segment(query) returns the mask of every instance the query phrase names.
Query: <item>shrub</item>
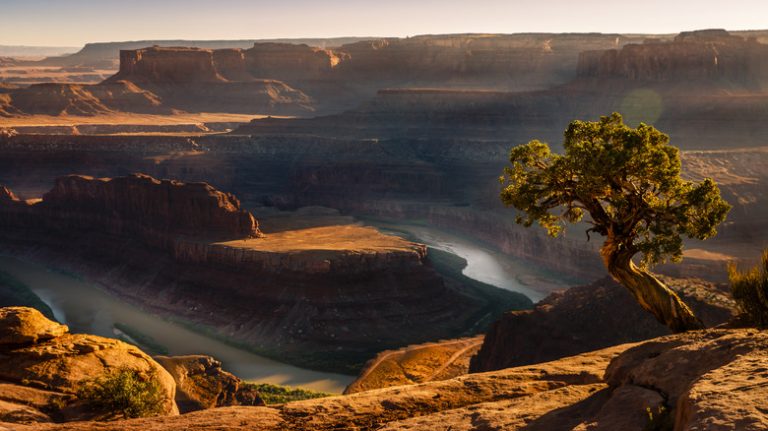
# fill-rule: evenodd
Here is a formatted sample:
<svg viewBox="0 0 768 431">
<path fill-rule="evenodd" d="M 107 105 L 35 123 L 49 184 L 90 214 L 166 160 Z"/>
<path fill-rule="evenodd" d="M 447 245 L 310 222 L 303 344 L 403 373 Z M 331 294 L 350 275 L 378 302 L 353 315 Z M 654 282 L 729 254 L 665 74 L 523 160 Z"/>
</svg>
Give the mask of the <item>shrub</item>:
<svg viewBox="0 0 768 431">
<path fill-rule="evenodd" d="M 295 401 L 326 397 L 331 394 L 303 389 L 264 383 L 259 384 L 246 384 L 247 388 L 255 389 L 259 394 L 264 403 L 268 405 L 279 404 Z"/>
<path fill-rule="evenodd" d="M 736 268 L 735 264 L 731 263 L 728 268 L 730 282 L 733 296 L 741 313 L 754 324 L 759 327 L 768 327 L 768 248 L 762 253 L 761 263 L 749 270 L 744 272 L 740 271 Z"/>
<path fill-rule="evenodd" d="M 149 373 L 143 372 L 128 368 L 120 368 L 104 376 L 94 379 L 85 383 L 77 394 L 79 398 L 89 403 L 95 410 L 108 416 L 121 415 L 125 418 L 132 418 L 152 416 L 162 413 L 165 400 L 165 395 L 154 371 Z"/>
</svg>

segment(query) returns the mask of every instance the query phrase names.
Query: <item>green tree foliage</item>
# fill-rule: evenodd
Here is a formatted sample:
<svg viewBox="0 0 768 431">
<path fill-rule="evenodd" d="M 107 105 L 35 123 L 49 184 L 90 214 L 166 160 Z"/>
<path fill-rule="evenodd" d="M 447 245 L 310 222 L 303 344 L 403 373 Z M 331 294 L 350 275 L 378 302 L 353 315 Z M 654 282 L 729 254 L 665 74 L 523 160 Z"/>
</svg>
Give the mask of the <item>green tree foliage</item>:
<svg viewBox="0 0 768 431">
<path fill-rule="evenodd" d="M 739 271 L 734 264 L 730 264 L 728 269 L 730 282 L 733 295 L 738 307 L 742 314 L 746 317 L 755 325 L 763 328 L 768 327 L 768 249 L 762 253 L 761 263 L 749 270 L 744 272 Z"/>
<path fill-rule="evenodd" d="M 132 418 L 152 416 L 162 413 L 164 404 L 166 401 L 163 389 L 154 373 L 144 373 L 128 368 L 120 368 L 108 374 L 85 383 L 81 388 L 78 394 L 78 398 L 85 401 L 97 411 L 108 416 L 120 415 L 124 418 Z"/>
<path fill-rule="evenodd" d="M 596 122 L 572 121 L 564 135 L 564 155 L 552 153 L 548 145 L 537 140 L 512 148 L 509 163 L 500 179 L 502 183 L 501 199 L 503 203 L 518 210 L 517 222 L 527 227 L 537 223 L 553 236 L 559 235 L 568 224 L 584 221 L 590 225 L 586 234 L 596 233 L 607 238 L 600 252 L 610 273 L 633 293 L 642 306 L 676 332 L 701 327 L 701 323 L 677 296 L 646 270 L 653 265 L 667 261 L 678 262 L 682 259 L 683 236 L 704 240 L 716 234 L 716 226 L 724 220 L 730 207 L 721 197 L 717 185 L 710 178 L 698 183 L 682 180 L 679 150 L 669 144 L 669 137 L 651 126 L 641 123 L 636 129 L 625 125 L 620 114 L 615 113 Z M 640 267 L 635 266 L 632 259 L 637 254 L 641 255 Z"/>
</svg>

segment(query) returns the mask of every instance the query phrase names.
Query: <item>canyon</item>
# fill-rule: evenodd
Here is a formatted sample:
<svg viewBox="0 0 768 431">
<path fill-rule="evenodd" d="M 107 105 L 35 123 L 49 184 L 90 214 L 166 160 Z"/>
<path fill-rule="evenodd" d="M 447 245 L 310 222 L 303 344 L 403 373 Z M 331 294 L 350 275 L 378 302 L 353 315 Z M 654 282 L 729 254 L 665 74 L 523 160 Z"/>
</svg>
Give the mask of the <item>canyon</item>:
<svg viewBox="0 0 768 431">
<path fill-rule="evenodd" d="M 1 236 L 4 252 L 79 272 L 122 298 L 156 312 L 189 322 L 263 354 L 310 368 L 351 372 L 380 350 L 434 339 L 473 334 L 487 326 L 502 310 L 531 306 L 524 296 L 488 286 L 465 285 L 460 279 L 441 276 L 429 262 L 425 246 L 382 234 L 371 228 L 353 225 L 261 232 L 252 214 L 240 208 L 239 200 L 204 183 L 183 183 L 136 174 L 124 178 L 102 179 L 73 175 L 57 178 L 53 188 L 40 199 L 21 199 L 4 187 L 0 199 Z"/>
<path fill-rule="evenodd" d="M 480 429 L 644 429 L 656 413 L 686 430 L 739 419 L 743 429 L 760 429 L 766 422 L 758 405 L 737 395 L 760 396 L 763 377 L 756 368 L 766 349 L 761 332 L 732 328 L 735 311 L 725 280 L 727 263 L 750 264 L 768 244 L 768 147 L 764 117 L 768 110 L 768 32 L 705 30 L 665 35 L 574 34 L 448 35 L 320 41 L 230 41 L 199 43 L 94 44 L 71 56 L 43 60 L 38 66 L 112 67 L 116 74 L 97 83 L 0 84 L 0 186 L 0 243 L 0 253 L 77 274 L 115 297 L 257 353 L 312 369 L 359 375 L 342 396 L 263 407 L 224 407 L 184 415 L 99 425 L 104 429 L 244 428 L 255 429 Z M 557 240 L 514 223 L 514 213 L 499 202 L 498 178 L 512 146 L 539 138 L 561 151 L 562 132 L 572 119 L 594 120 L 613 111 L 622 111 L 628 123 L 648 122 L 668 134 L 681 152 L 683 177 L 694 180 L 714 177 L 733 210 L 713 240 L 686 242 L 684 263 L 655 268 L 713 330 L 674 336 L 644 313 L 622 287 L 606 278 L 597 237 L 589 241 L 578 224 Z M 176 404 L 184 410 L 224 406 L 238 398 L 238 379 L 225 373 L 215 358 L 193 356 L 166 360 L 176 383 Z M 517 273 L 508 292 L 471 277 L 456 260 L 460 240 L 537 270 Z M 179 395 L 180 381 L 191 376 L 212 376 L 213 395 L 191 387 Z M 418 236 L 424 226 L 450 234 L 429 244 Z M 62 430 L 93 426 L 84 423 L 49 427 Z M 723 376 L 729 377 L 731 391 L 719 389 Z M 520 269 L 501 259 L 509 274 Z M 256 404 L 256 393 L 240 395 Z"/>
</svg>

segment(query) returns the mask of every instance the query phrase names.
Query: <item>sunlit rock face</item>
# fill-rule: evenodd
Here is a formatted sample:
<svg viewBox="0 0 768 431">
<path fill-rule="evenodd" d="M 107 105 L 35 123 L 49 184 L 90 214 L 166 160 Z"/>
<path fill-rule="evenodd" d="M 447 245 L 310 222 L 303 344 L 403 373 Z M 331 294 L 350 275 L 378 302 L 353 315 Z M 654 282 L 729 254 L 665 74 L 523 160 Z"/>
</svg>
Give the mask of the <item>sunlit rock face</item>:
<svg viewBox="0 0 768 431">
<path fill-rule="evenodd" d="M 0 307 L 0 358 L 0 392 L 4 396 L 0 406 L 0 421 L 38 422 L 86 420 L 93 419 L 103 414 L 86 400 L 78 398 L 83 385 L 95 378 L 103 378 L 119 370 L 128 369 L 155 380 L 162 395 L 162 403 L 158 413 L 164 415 L 179 414 L 175 401 L 176 385 L 170 374 L 149 356 L 134 346 L 118 340 L 86 334 L 70 334 L 67 326 L 48 320 L 37 310 L 25 307 Z"/>
</svg>

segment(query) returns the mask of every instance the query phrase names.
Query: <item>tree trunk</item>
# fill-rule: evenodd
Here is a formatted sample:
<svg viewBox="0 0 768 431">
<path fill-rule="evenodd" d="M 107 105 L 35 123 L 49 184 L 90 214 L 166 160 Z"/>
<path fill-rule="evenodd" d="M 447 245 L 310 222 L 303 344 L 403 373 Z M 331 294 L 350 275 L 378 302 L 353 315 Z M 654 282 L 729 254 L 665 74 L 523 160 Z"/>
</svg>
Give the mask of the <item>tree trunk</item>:
<svg viewBox="0 0 768 431">
<path fill-rule="evenodd" d="M 601 255 L 606 266 L 613 278 L 629 290 L 642 307 L 654 315 L 659 322 L 665 325 L 676 333 L 705 328 L 703 324 L 692 311 L 679 297 L 676 293 L 651 274 L 637 267 L 632 261 L 635 252 L 626 249 L 610 235 L 601 249 Z"/>
</svg>

